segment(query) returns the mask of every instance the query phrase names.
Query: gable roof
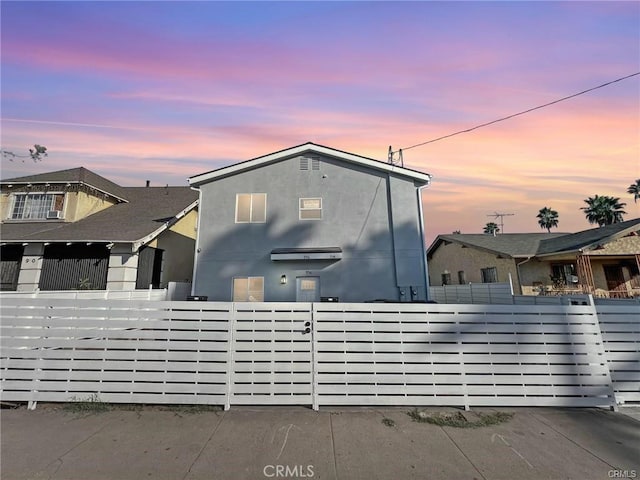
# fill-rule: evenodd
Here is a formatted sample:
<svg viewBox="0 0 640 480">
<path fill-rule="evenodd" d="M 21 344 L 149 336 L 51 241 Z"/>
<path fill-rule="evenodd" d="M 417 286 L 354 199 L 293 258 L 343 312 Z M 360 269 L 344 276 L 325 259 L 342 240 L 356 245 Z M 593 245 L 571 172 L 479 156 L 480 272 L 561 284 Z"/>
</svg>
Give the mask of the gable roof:
<svg viewBox="0 0 640 480">
<path fill-rule="evenodd" d="M 237 174 L 306 153 L 316 153 L 347 162 L 388 172 L 392 172 L 398 175 L 410 178 L 423 184 L 429 184 L 432 175 L 369 158 L 309 142 L 307 143 L 245 161 L 190 177 L 189 184 L 196 187 L 202 184 L 224 177 Z"/>
<path fill-rule="evenodd" d="M 630 233 L 640 231 L 640 218 L 636 218 L 631 220 L 586 230 L 572 234 L 568 234 L 558 238 L 548 239 L 541 243 L 538 255 L 565 253 L 575 252 L 583 250 L 588 250 L 597 246 L 627 235 Z"/>
<path fill-rule="evenodd" d="M 627 235 L 630 233 L 640 231 L 640 218 L 623 222 L 573 233 L 534 233 L 500 234 L 495 236 L 488 234 L 457 234 L 439 235 L 427 250 L 428 259 L 432 257 L 435 251 L 444 243 L 457 243 L 464 246 L 478 249 L 506 257 L 517 258 L 551 255 L 576 252 L 589 249 Z"/>
<path fill-rule="evenodd" d="M 8 243 L 23 242 L 110 242 L 132 243 L 136 246 L 146 243 L 168 228 L 197 205 L 199 193 L 187 187 L 120 187 L 130 201 L 114 205 L 75 222 L 44 221 L 40 222 L 2 222 L 2 242 Z"/>
<path fill-rule="evenodd" d="M 1 180 L 0 185 L 16 184 L 18 185 L 33 184 L 56 183 L 84 184 L 101 192 L 112 196 L 121 201 L 127 201 L 125 194 L 124 188 L 105 178 L 83 167 L 69 169 Z"/>
<path fill-rule="evenodd" d="M 507 234 L 499 234 L 495 236 L 488 234 L 457 234 L 439 235 L 428 249 L 427 254 L 429 259 L 438 247 L 444 243 L 457 243 L 467 247 L 475 248 L 499 255 L 515 258 L 534 256 L 538 250 L 541 243 L 546 240 L 567 235 L 566 233 L 511 233 Z"/>
</svg>

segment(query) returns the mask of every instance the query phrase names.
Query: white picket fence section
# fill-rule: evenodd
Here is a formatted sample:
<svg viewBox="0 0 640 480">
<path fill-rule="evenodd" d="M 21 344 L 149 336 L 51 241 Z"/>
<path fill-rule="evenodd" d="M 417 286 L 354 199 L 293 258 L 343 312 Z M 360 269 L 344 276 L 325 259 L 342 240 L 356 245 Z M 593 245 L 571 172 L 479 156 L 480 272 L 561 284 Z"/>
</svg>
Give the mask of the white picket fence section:
<svg viewBox="0 0 640 480">
<path fill-rule="evenodd" d="M 159 302 L 138 300 L 11 298 L 2 297 L 0 332 L 0 396 L 5 401 L 84 401 L 93 395 L 105 402 L 236 405 L 246 404 L 361 405 L 548 406 L 612 406 L 615 401 L 638 401 L 640 370 L 640 310 L 634 305 L 596 308 L 590 305 L 482 305 L 400 304 Z"/>
<path fill-rule="evenodd" d="M 601 305 L 595 304 L 601 329 L 610 372 L 618 403 L 640 402 L 640 305 L 632 305 L 621 303 L 615 305 L 608 303 Z"/>
<path fill-rule="evenodd" d="M 463 285 L 453 285 L 433 286 L 429 287 L 430 299 L 438 303 L 451 304 L 512 304 L 513 289 L 511 283 L 507 282 L 503 283 L 471 283 Z"/>
</svg>

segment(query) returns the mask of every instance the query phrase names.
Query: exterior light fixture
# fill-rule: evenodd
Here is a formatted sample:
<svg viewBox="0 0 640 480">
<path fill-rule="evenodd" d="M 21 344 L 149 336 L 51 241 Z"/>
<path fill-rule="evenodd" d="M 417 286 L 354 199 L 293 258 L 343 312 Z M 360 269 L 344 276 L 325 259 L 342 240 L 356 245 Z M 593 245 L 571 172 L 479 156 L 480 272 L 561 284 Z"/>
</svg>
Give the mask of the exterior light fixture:
<svg viewBox="0 0 640 480">
<path fill-rule="evenodd" d="M 282 285 L 286 285 L 287 283 L 287 277 L 284 273 L 280 278 L 280 284 Z"/>
</svg>

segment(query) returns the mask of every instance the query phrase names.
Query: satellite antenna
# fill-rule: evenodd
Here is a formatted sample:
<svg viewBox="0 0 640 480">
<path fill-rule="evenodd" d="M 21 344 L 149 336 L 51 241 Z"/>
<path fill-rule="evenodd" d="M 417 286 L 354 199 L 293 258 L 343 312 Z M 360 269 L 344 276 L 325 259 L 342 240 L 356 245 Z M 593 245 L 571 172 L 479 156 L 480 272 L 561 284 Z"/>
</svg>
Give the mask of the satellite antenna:
<svg viewBox="0 0 640 480">
<path fill-rule="evenodd" d="M 510 213 L 502 213 L 494 212 L 494 214 L 490 214 L 486 216 L 491 217 L 492 217 L 496 219 L 499 219 L 500 231 L 502 233 L 504 233 L 504 217 L 507 216 L 513 216 L 516 214 Z"/>
</svg>

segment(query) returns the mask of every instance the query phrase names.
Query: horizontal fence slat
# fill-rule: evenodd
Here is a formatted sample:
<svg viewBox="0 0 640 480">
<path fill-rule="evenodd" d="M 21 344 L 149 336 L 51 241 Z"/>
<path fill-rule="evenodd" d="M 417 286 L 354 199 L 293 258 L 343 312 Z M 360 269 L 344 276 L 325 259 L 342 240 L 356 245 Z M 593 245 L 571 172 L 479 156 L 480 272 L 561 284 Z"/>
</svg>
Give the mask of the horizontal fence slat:
<svg viewBox="0 0 640 480">
<path fill-rule="evenodd" d="M 2 320 L 0 327 L 0 374 L 3 399 L 17 401 L 66 401 L 97 393 L 103 401 L 165 403 L 262 404 L 369 405 L 510 405 L 609 406 L 614 391 L 619 401 L 639 401 L 640 355 L 640 309 L 637 304 L 591 304 L 590 297 L 573 297 L 548 305 L 489 304 L 271 303 L 177 302 L 132 299 L 15 297 L 0 295 Z M 308 321 L 313 331 L 303 333 Z"/>
</svg>

